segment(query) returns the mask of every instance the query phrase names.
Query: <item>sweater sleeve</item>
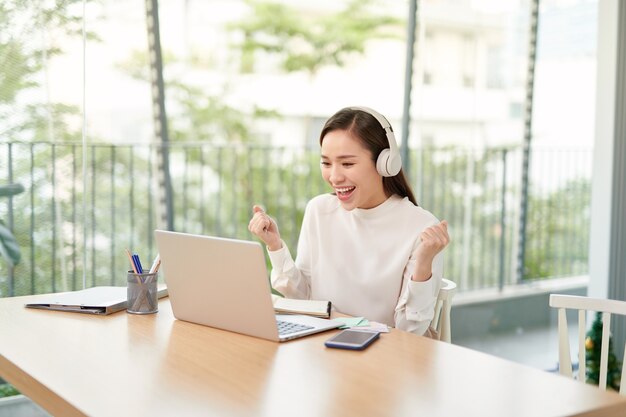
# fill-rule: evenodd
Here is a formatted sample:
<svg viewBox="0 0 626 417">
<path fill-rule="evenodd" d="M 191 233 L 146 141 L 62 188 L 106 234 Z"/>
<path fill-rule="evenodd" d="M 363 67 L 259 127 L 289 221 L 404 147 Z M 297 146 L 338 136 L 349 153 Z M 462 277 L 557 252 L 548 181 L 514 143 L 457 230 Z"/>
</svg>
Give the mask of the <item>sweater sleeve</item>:
<svg viewBox="0 0 626 417">
<path fill-rule="evenodd" d="M 299 299 L 309 299 L 311 292 L 310 288 L 311 276 L 311 255 L 309 239 L 310 237 L 309 225 L 310 217 L 309 210 L 309 205 L 306 206 L 298 242 L 298 254 L 295 262 L 286 244 L 282 240 L 282 248 L 276 251 L 268 251 L 269 257 L 272 265 L 272 269 L 270 277 L 273 288 L 282 293 L 285 297 Z"/>
<path fill-rule="evenodd" d="M 411 280 L 415 265 L 415 260 L 412 256 L 404 270 L 403 279 L 403 284 L 394 315 L 396 328 L 417 334 L 422 335 L 426 332 L 434 316 L 434 309 L 443 276 L 443 254 L 439 253 L 433 260 L 432 269 L 432 276 L 427 281 L 421 282 Z"/>
<path fill-rule="evenodd" d="M 308 276 L 298 269 L 287 246 L 283 240 L 282 248 L 276 251 L 268 251 L 269 256 L 272 266 L 272 270 L 270 275 L 272 287 L 288 298 L 307 299 L 310 297 L 310 273 Z"/>
</svg>

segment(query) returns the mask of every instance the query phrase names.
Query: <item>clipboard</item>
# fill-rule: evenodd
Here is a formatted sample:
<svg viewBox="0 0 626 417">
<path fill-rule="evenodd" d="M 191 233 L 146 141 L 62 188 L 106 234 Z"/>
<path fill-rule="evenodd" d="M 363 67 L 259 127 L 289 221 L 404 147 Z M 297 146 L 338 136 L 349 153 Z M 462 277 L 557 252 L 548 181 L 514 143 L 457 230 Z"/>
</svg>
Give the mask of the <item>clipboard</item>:
<svg viewBox="0 0 626 417">
<path fill-rule="evenodd" d="M 43 295 L 35 302 L 25 304 L 25 307 L 39 309 L 101 315 L 108 315 L 127 308 L 127 287 L 101 286 L 97 286 L 88 289 L 59 293 L 55 293 Z M 163 284 L 158 285 L 157 297 L 160 299 L 168 295 L 167 287 Z"/>
</svg>

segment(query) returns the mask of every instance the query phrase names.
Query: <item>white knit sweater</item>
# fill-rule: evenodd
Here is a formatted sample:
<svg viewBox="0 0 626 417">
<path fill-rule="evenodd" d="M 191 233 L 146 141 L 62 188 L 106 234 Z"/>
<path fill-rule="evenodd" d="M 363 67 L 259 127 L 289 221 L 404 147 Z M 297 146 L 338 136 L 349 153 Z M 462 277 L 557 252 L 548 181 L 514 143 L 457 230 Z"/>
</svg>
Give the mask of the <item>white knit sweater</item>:
<svg viewBox="0 0 626 417">
<path fill-rule="evenodd" d="M 420 242 L 419 235 L 424 229 L 437 223 L 437 219 L 429 212 L 412 204 L 408 199 L 394 195 L 375 208 L 347 210 L 343 209 L 335 195 L 325 194 L 313 198 L 307 205 L 298 244 L 297 258 L 295 263 L 285 243 L 279 251 L 269 252 L 272 267 L 271 278 L 274 288 L 291 298 L 330 300 L 336 310 L 349 315 L 362 317 L 422 335 L 430 324 L 443 273 L 443 258 L 441 253 L 436 256 L 432 266 L 432 277 L 423 283 L 410 280 L 416 265 L 414 253 Z"/>
</svg>

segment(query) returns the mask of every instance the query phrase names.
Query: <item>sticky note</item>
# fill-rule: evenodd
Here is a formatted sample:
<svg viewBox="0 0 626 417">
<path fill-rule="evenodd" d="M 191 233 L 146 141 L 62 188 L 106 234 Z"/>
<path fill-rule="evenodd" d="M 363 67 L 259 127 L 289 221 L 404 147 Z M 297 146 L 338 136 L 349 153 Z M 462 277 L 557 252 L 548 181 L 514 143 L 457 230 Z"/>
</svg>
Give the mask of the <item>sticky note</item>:
<svg viewBox="0 0 626 417">
<path fill-rule="evenodd" d="M 368 320 L 363 317 L 339 317 L 339 318 L 332 319 L 334 320 L 343 323 L 343 326 L 340 327 L 340 329 L 350 328 L 351 327 L 366 326 L 369 324 Z"/>
</svg>

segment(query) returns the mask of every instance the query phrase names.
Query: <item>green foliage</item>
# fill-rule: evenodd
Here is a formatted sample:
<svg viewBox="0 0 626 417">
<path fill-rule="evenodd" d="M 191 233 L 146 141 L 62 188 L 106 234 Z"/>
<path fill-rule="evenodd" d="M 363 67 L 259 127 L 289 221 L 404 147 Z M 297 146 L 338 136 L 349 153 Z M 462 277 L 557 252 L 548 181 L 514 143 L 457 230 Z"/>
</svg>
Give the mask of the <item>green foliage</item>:
<svg viewBox="0 0 626 417">
<path fill-rule="evenodd" d="M 44 59 L 49 60 L 53 57 L 62 53 L 62 49 L 56 44 L 55 40 L 69 36 L 82 35 L 82 11 L 77 6 L 81 5 L 82 0 L 70 0 L 46 2 L 35 2 L 24 0 L 0 0 L 0 74 L 0 119 L 4 122 L 0 130 L 0 139 L 5 135 L 14 140 L 41 140 L 51 136 L 39 135 L 31 130 L 33 124 L 47 124 L 49 119 L 57 122 L 57 116 L 64 112 L 69 112 L 69 108 L 51 103 L 43 103 L 31 100 L 19 100 L 19 95 L 40 86 L 37 79 L 45 63 Z M 42 48 L 42 42 L 33 42 L 33 38 L 40 38 L 43 29 L 45 30 L 46 46 Z M 60 134 L 56 139 L 65 139 L 64 134 Z M 94 39 L 93 34 L 87 34 Z"/>
<path fill-rule="evenodd" d="M 2 220 L 0 220 L 0 256 L 12 267 L 19 263 L 21 256 L 19 245 L 10 230 Z M 24 187 L 20 184 L 0 185 L 0 197 L 8 197 L 24 192 Z"/>
<path fill-rule="evenodd" d="M 411 165 L 418 174 L 413 183 L 418 203 L 439 217 L 448 219 L 452 242 L 445 252 L 445 269 L 448 276 L 459 277 L 466 271 L 468 280 L 463 289 L 498 286 L 501 278 L 504 284 L 516 283 L 516 252 L 519 212 L 519 179 L 510 169 L 518 163 L 519 149 L 496 148 L 479 151 L 450 146 L 443 148 L 428 147 L 414 151 L 411 156 Z M 528 204 L 527 247 L 524 279 L 544 279 L 552 277 L 583 274 L 587 271 L 590 193 L 590 180 L 583 178 L 574 178 L 559 186 L 540 194 L 536 191 L 540 184 L 532 184 Z M 468 235 L 470 244 L 463 246 Z"/>
<path fill-rule="evenodd" d="M 271 3 L 249 0 L 248 3 L 251 8 L 249 17 L 229 27 L 233 30 L 243 32 L 244 40 L 237 46 L 241 51 L 242 72 L 252 72 L 254 65 L 254 52 L 258 51 L 279 56 L 283 68 L 288 72 L 305 71 L 312 75 L 325 66 L 343 66 L 352 55 L 364 53 L 366 42 L 371 39 L 393 36 L 389 30 L 400 26 L 401 20 L 371 11 L 372 0 L 351 0 L 343 11 L 326 15 L 304 14 L 290 7 L 277 3 Z"/>
<path fill-rule="evenodd" d="M 31 78 L 33 74 L 37 73 L 40 69 L 39 65 L 29 64 L 29 56 L 26 55 L 19 42 L 10 39 L 3 43 L 0 41 L 0 55 L 4 58 L 0 63 L 0 74 L 3 74 L 0 78 L 0 104 L 13 102 L 20 91 L 37 85 Z"/>
<path fill-rule="evenodd" d="M 60 45 L 72 36 L 82 36 L 82 0 L 69 0 L 46 2 L 34 2 L 26 0 L 0 0 L 0 87 L 0 143 L 13 143 L 11 180 L 27 184 L 32 192 L 30 205 L 21 199 L 14 201 L 14 237 L 4 222 L 0 221 L 0 255 L 8 262 L 0 263 L 0 284 L 6 283 L 5 264 L 10 268 L 20 262 L 20 266 L 12 272 L 16 282 L 22 283 L 21 274 L 26 272 L 23 267 L 25 255 L 36 254 L 37 262 L 31 262 L 33 280 L 50 280 L 48 272 L 55 269 L 56 241 L 47 238 L 55 228 L 46 220 L 56 221 L 53 217 L 55 210 L 60 208 L 63 200 L 72 198 L 61 193 L 67 186 L 71 166 L 67 157 L 76 151 L 71 148 L 41 146 L 35 143 L 53 138 L 59 144 L 80 138 L 80 124 L 79 111 L 76 107 L 44 101 L 45 94 L 36 94 L 41 90 L 42 70 L 54 57 L 64 53 Z M 34 284 L 27 288 L 24 284 L 23 293 L 43 292 L 50 287 L 48 283 L 40 289 Z M 30 216 L 37 221 L 33 234 L 29 236 L 26 219 Z M 87 39 L 96 39 L 94 34 L 87 32 Z M 28 154 L 32 155 L 30 162 L 21 156 Z M 0 289 L 0 296 L 7 295 Z M 62 175 L 64 180 L 56 182 Z M 54 192 L 52 199 L 47 195 Z"/>
<path fill-rule="evenodd" d="M 187 85 L 177 81 L 167 83 L 168 102 L 172 103 L 172 107 L 179 109 L 175 114 L 171 114 L 170 121 L 170 137 L 171 141 L 190 142 L 209 141 L 215 143 L 250 144 L 255 142 L 255 138 L 250 130 L 251 122 L 263 118 L 274 118 L 278 116 L 275 112 L 263 109 L 254 108 L 251 114 L 227 105 L 220 97 L 208 95 L 199 87 Z"/>
<path fill-rule="evenodd" d="M 0 221 L 0 256 L 5 259 L 8 263 L 10 267 L 12 267 L 19 263 L 21 256 L 20 250 L 17 242 L 11 231 L 1 219 Z"/>
<path fill-rule="evenodd" d="M 592 325 L 591 329 L 587 332 L 587 336 L 585 344 L 586 350 L 585 354 L 586 366 L 586 382 L 599 385 L 600 364 L 601 350 L 602 332 L 603 326 L 601 314 L 598 312 Z M 609 341 L 607 380 L 607 386 L 617 391 L 620 389 L 620 384 L 622 363 L 618 361 L 613 351 L 612 339 L 610 336 Z"/>
<path fill-rule="evenodd" d="M 590 212 L 589 205 L 591 190 L 590 180 L 578 178 L 569 181 L 561 187 L 546 195 L 530 194 L 528 206 L 527 239 L 527 245 L 525 269 L 525 277 L 534 279 L 584 273 L 587 269 Z"/>
<path fill-rule="evenodd" d="M 429 147 L 416 150 L 410 164 L 418 174 L 413 184 L 418 203 L 441 219 L 447 219 L 452 242 L 444 254 L 446 275 L 459 279 L 466 269 L 468 280 L 464 287 L 465 290 L 483 287 L 497 286 L 499 282 L 500 262 L 499 254 L 500 244 L 504 239 L 504 266 L 510 262 L 513 225 L 515 221 L 514 214 L 515 206 L 511 203 L 505 208 L 504 219 L 504 231 L 501 227 L 502 217 L 502 208 L 500 204 L 503 192 L 507 201 L 514 201 L 516 189 L 510 185 L 502 190 L 503 154 L 512 154 L 511 149 L 488 149 L 480 151 L 452 146 L 439 148 Z M 510 279 L 510 271 L 505 267 L 503 280 L 508 283 Z M 470 245 L 464 246 L 463 240 L 467 238 L 464 233 L 472 236 Z M 468 230 L 463 229 L 467 222 Z M 463 258 L 468 258 L 466 264 Z"/>
<path fill-rule="evenodd" d="M 256 142 L 250 129 L 255 120 L 281 117 L 271 109 L 254 108 L 249 111 L 244 111 L 226 104 L 224 97 L 229 93 L 211 94 L 207 93 L 203 87 L 184 82 L 176 79 L 167 79 L 165 85 L 167 101 L 169 138 L 171 142 L 210 142 L 216 144 L 247 144 Z M 147 54 L 141 51 L 133 51 L 128 59 L 118 64 L 118 68 L 132 78 L 149 82 L 149 65 L 147 59 Z M 173 52 L 164 51 L 164 66 L 184 64 Z M 197 153 L 191 156 L 193 160 L 197 161 Z"/>
<path fill-rule="evenodd" d="M 20 392 L 16 390 L 13 386 L 7 383 L 3 383 L 5 384 L 0 384 L 0 398 L 18 395 L 20 394 Z"/>
</svg>

